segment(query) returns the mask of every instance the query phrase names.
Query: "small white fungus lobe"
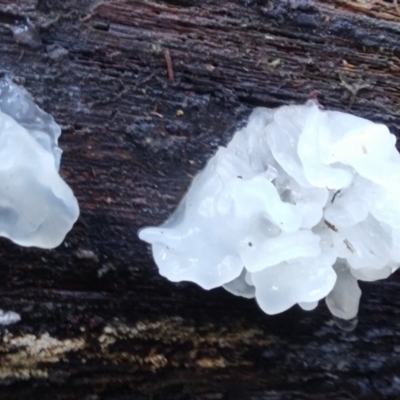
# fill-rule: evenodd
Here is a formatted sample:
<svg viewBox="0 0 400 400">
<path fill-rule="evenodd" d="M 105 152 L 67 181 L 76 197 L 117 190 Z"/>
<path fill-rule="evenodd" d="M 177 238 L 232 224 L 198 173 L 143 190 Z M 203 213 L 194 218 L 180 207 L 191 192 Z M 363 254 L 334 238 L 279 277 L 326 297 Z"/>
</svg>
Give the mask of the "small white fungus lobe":
<svg viewBox="0 0 400 400">
<path fill-rule="evenodd" d="M 159 227 L 143 228 L 138 237 L 152 245 L 153 256 L 161 274 L 172 281 L 192 281 L 207 289 L 222 286 L 231 293 L 256 300 L 265 313 L 274 314 L 282 312 L 297 304 L 306 310 L 314 309 L 324 297 L 331 313 L 339 319 L 353 320 L 357 315 L 361 293 L 356 280 L 371 281 L 386 278 L 397 269 L 400 259 L 400 156 L 395 147 L 396 139 L 385 126 L 346 113 L 321 110 L 315 102 L 309 101 L 305 105 L 280 107 L 276 109 L 256 108 L 251 115 L 247 126 L 236 133 L 227 147 L 221 147 L 194 180 L 185 197 L 172 217 Z"/>
<path fill-rule="evenodd" d="M 79 209 L 77 201 L 72 191 L 58 173 L 62 152 L 58 146 L 58 139 L 62 131 L 52 117 L 39 108 L 34 102 L 30 94 L 23 88 L 15 84 L 9 78 L 0 78 L 0 236 L 5 237 L 22 246 L 33 246 L 43 248 L 54 248 L 60 244 L 79 216 Z"/>
<path fill-rule="evenodd" d="M 13 311 L 5 311 L 1 309 L 0 310 L 0 325 L 1 325 L 5 326 L 14 324 L 20 321 L 21 319 L 20 315 L 17 313 Z"/>
</svg>

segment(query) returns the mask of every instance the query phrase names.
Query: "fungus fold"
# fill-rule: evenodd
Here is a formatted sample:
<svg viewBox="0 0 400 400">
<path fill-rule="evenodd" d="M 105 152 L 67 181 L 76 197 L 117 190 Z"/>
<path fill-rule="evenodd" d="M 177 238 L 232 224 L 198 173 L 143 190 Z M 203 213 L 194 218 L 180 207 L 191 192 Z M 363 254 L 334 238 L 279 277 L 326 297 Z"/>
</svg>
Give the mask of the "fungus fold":
<svg viewBox="0 0 400 400">
<path fill-rule="evenodd" d="M 172 281 L 192 281 L 206 289 L 210 289 L 222 286 L 231 293 L 248 298 L 255 298 L 262 310 L 268 314 L 280 313 L 298 303 L 305 311 L 315 308 L 320 300 L 326 298 L 326 304 L 333 315 L 340 320 L 354 320 L 357 315 L 361 293 L 357 280 L 371 281 L 386 278 L 397 269 L 400 261 L 400 156 L 395 146 L 396 139 L 384 125 L 342 112 L 323 110 L 312 100 L 303 105 L 285 106 L 276 109 L 258 108 L 253 111 L 246 127 L 236 132 L 229 144 L 220 148 L 194 180 L 186 195 L 172 217 L 159 227 L 148 227 L 140 230 L 139 237 L 152 245 L 152 253 L 161 274 Z"/>
<path fill-rule="evenodd" d="M 0 81 L 0 236 L 5 237 L 22 246 L 32 246 L 49 249 L 58 246 L 63 240 L 79 216 L 79 209 L 77 201 L 72 191 L 58 173 L 62 152 L 58 145 L 58 139 L 61 133 L 61 129 L 54 120 L 52 116 L 40 109 L 34 102 L 31 95 L 23 88 L 15 84 L 8 77 L 2 77 Z"/>
</svg>

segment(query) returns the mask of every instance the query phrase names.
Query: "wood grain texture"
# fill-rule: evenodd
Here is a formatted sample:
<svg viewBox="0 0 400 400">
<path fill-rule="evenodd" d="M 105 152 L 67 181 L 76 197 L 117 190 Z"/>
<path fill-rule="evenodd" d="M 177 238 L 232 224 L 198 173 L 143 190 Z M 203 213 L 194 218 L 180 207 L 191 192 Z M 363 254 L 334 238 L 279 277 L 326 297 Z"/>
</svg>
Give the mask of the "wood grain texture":
<svg viewBox="0 0 400 400">
<path fill-rule="evenodd" d="M 277 316 L 265 316 L 253 301 L 236 298 L 221 290 L 205 291 L 189 283 L 173 284 L 160 277 L 145 244 L 136 239 L 137 228 L 161 223 L 175 208 L 191 180 L 218 146 L 226 143 L 254 106 L 275 106 L 302 102 L 315 95 L 325 107 L 346 111 L 387 124 L 396 135 L 400 135 L 400 14 L 393 3 L 381 1 L 307 1 L 207 0 L 132 1 L 58 0 L 20 1 L 0 0 L 0 71 L 10 74 L 30 91 L 42 108 L 53 114 L 64 129 L 60 144 L 64 151 L 61 172 L 78 197 L 83 215 L 62 246 L 52 251 L 19 248 L 5 240 L 1 240 L 0 307 L 20 313 L 22 322 L 1 329 L 0 352 L 0 398 L 53 400 L 200 399 L 248 400 L 319 399 L 396 399 L 400 398 L 399 273 L 386 281 L 364 284 L 359 326 L 352 334 L 337 330 L 323 304 L 309 314 L 296 308 Z M 35 26 L 42 46 L 32 46 L 29 37 L 16 41 L 9 28 L 13 23 L 23 23 L 28 16 Z"/>
</svg>

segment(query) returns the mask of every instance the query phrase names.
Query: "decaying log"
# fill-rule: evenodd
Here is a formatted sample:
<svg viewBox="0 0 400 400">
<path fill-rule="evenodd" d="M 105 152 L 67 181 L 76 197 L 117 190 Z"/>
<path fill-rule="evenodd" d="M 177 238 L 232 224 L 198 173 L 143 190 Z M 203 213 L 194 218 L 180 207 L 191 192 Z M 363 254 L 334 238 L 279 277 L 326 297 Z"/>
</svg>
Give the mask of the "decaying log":
<svg viewBox="0 0 400 400">
<path fill-rule="evenodd" d="M 220 289 L 207 292 L 190 283 L 174 284 L 160 277 L 145 244 L 136 239 L 137 228 L 162 222 L 178 203 L 193 176 L 220 144 L 225 144 L 253 107 L 300 103 L 315 95 L 324 106 L 354 113 L 389 125 L 393 133 L 400 134 L 400 12 L 393 1 L 330 0 L 320 1 L 203 0 L 0 0 L 0 71 L 9 74 L 32 93 L 38 103 L 62 125 L 61 146 L 64 150 L 62 173 L 78 197 L 83 215 L 62 246 L 52 251 L 19 248 L 6 240 L 1 240 L 0 307 L 20 313 L 21 322 L 1 328 L 0 355 L 0 399 L 100 400 L 151 399 L 258 399 L 398 399 L 400 395 L 400 273 L 383 282 L 362 284 L 363 295 L 357 330 L 348 334 L 336 328 L 323 304 L 309 314 L 296 308 L 277 316 L 265 316 L 253 301 L 236 298 Z M 22 37 L 12 33 L 17 24 L 30 24 L 30 31 Z"/>
</svg>

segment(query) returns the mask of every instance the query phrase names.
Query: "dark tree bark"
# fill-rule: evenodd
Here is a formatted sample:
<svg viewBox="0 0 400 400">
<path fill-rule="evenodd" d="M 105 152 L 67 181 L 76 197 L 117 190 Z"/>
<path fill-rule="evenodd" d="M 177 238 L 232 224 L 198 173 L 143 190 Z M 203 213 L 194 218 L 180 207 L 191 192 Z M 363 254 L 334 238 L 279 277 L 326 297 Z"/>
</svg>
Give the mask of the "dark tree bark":
<svg viewBox="0 0 400 400">
<path fill-rule="evenodd" d="M 272 107 L 290 103 L 301 103 L 315 95 L 324 106 L 354 113 L 389 125 L 393 133 L 400 134 L 400 11 L 390 1 L 332 0 L 319 1 L 205 0 L 109 0 L 0 0 L 0 70 L 9 74 L 32 93 L 39 105 L 54 116 L 64 129 L 60 144 L 63 149 L 62 173 L 78 197 L 83 215 L 61 247 L 52 251 L 20 248 L 5 240 L 1 240 L 0 307 L 20 313 L 22 321 L 1 329 L 0 352 L 0 399 L 100 400 L 151 399 L 255 399 L 400 399 L 400 321 L 399 272 L 386 281 L 364 284 L 358 328 L 349 334 L 336 328 L 323 304 L 309 314 L 296 308 L 277 316 L 265 316 L 253 301 L 237 298 L 220 289 L 207 292 L 190 283 L 174 284 L 160 277 L 146 245 L 137 239 L 137 228 L 161 223 L 176 206 L 193 176 L 220 145 L 225 143 L 255 105 Z M 26 35 L 13 35 L 11 28 L 15 24 L 31 24 Z"/>
</svg>

